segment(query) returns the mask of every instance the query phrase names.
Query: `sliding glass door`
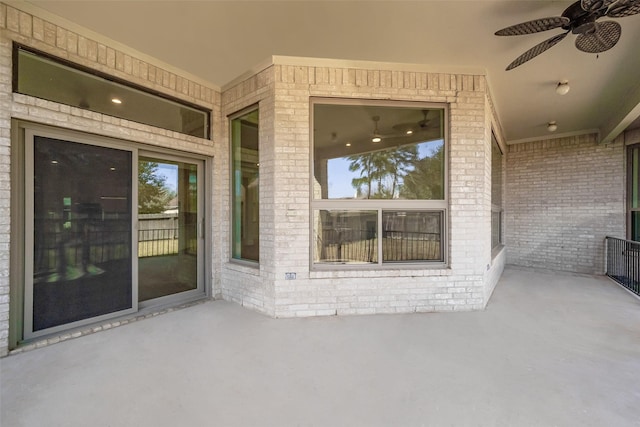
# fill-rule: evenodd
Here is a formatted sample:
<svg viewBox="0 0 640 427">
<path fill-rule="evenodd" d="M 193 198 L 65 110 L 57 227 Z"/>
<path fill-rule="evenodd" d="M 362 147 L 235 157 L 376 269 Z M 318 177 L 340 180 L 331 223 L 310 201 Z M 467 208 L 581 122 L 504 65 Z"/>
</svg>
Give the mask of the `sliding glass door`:
<svg viewBox="0 0 640 427">
<path fill-rule="evenodd" d="M 183 161 L 173 158 L 144 157 L 140 156 L 138 163 L 138 282 L 140 302 L 162 298 L 191 291 L 198 290 L 200 256 L 202 252 L 200 233 L 202 225 L 198 193 L 200 186 L 199 172 L 201 165 L 192 161 Z"/>
<path fill-rule="evenodd" d="M 23 338 L 28 339 L 134 312 L 139 308 L 204 296 L 203 271 L 203 193 L 202 189 L 204 161 L 200 160 L 139 151 L 135 146 L 101 139 L 57 132 L 35 131 L 26 129 L 24 141 L 24 255 L 24 315 Z"/>
<path fill-rule="evenodd" d="M 26 179 L 27 193 L 26 224 L 33 227 L 26 235 L 28 256 L 25 260 L 28 264 L 27 312 L 31 311 L 25 320 L 29 335 L 37 336 L 40 331 L 53 331 L 61 326 L 114 313 L 125 312 L 134 308 L 132 275 L 132 152 L 90 145 L 34 135 L 27 143 L 27 157 L 32 159 Z"/>
</svg>

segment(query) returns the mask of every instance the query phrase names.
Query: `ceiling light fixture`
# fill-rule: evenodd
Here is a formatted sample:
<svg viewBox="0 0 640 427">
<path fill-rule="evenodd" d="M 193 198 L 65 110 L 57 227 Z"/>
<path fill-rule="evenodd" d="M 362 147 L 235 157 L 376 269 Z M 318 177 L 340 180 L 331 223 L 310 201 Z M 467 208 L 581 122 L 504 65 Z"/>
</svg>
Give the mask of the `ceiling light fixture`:
<svg viewBox="0 0 640 427">
<path fill-rule="evenodd" d="M 550 132 L 554 132 L 556 131 L 558 127 L 556 121 L 551 121 L 548 123 L 547 130 Z"/>
<path fill-rule="evenodd" d="M 346 143 L 345 145 L 346 147 L 350 147 L 351 145 L 351 143 Z"/>
<path fill-rule="evenodd" d="M 374 143 L 380 143 L 382 139 L 379 133 L 378 128 L 378 122 L 381 118 L 378 116 L 373 116 L 372 119 L 374 121 L 375 125 L 372 140 L 370 140 Z"/>
<path fill-rule="evenodd" d="M 111 101 L 112 103 L 117 104 L 122 104 L 122 100 L 121 100 L 118 98 L 112 98 Z"/>
<path fill-rule="evenodd" d="M 558 83 L 556 87 L 556 93 L 559 95 L 566 95 L 570 90 L 569 82 L 567 80 L 563 80 L 559 82 Z"/>
</svg>

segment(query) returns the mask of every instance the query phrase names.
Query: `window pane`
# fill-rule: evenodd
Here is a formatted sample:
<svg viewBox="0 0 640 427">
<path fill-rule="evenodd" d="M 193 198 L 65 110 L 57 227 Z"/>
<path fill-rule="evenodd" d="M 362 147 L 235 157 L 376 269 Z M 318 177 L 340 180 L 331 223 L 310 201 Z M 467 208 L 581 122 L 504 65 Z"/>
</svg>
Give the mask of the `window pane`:
<svg viewBox="0 0 640 427">
<path fill-rule="evenodd" d="M 496 206 L 502 206 L 502 159 L 503 155 L 496 140 L 492 134 L 492 161 L 491 165 L 492 169 L 492 204 Z"/>
<path fill-rule="evenodd" d="M 33 332 L 68 323 L 119 311 L 132 307 L 131 209 L 131 152 L 40 137 L 34 137 L 34 153 L 33 296 Z"/>
<path fill-rule="evenodd" d="M 383 262 L 430 261 L 443 261 L 442 250 L 442 212 L 390 211 L 384 210 L 382 214 L 383 226 L 383 241 L 382 245 L 383 257 Z"/>
<path fill-rule="evenodd" d="M 177 161 L 148 158 L 140 158 L 138 164 L 138 276 L 139 302 L 196 289 L 198 284 L 198 172 L 196 164 Z"/>
<path fill-rule="evenodd" d="M 232 221 L 232 258 L 259 261 L 259 140 L 258 136 L 259 122 L 258 109 L 231 120 L 232 155 L 232 202 L 233 206 Z"/>
<path fill-rule="evenodd" d="M 208 138 L 209 112 L 119 83 L 109 79 L 65 65 L 40 55 L 18 49 L 18 78 L 16 92 L 96 112 L 174 131 L 202 138 Z M 115 99 L 121 101 L 116 104 Z"/>
<path fill-rule="evenodd" d="M 492 214 L 492 230 L 491 228 L 492 236 L 492 249 L 499 245 L 502 241 L 501 230 L 501 221 L 502 213 L 498 211 L 494 211 Z"/>
<path fill-rule="evenodd" d="M 336 105 L 314 104 L 314 199 L 396 199 L 419 200 L 444 200 L 444 109 L 356 105 Z"/>
<path fill-rule="evenodd" d="M 319 263 L 350 264 L 369 264 L 378 262 L 377 211 L 341 210 L 316 210 L 314 214 L 314 227 L 315 249 L 314 262 Z"/>
<path fill-rule="evenodd" d="M 640 212 L 638 211 L 632 211 L 631 213 L 630 211 L 631 221 L 631 225 L 630 223 L 631 228 L 630 232 L 631 232 L 630 240 L 639 241 L 640 241 Z"/>
<path fill-rule="evenodd" d="M 639 179 L 639 158 L 640 148 L 634 147 L 629 150 L 632 152 L 631 178 L 631 208 L 638 208 L 638 199 Z"/>
<path fill-rule="evenodd" d="M 502 243 L 502 235 L 501 231 L 502 219 L 502 201 L 503 179 L 503 171 L 502 167 L 503 155 L 496 139 L 492 132 L 492 154 L 491 161 L 492 181 L 491 183 L 492 223 L 492 248 L 494 248 Z"/>
</svg>

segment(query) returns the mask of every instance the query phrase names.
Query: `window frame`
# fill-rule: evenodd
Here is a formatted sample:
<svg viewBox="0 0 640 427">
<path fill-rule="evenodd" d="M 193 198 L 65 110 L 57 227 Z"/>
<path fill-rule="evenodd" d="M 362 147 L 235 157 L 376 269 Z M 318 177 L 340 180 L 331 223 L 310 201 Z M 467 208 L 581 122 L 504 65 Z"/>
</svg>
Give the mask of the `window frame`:
<svg viewBox="0 0 640 427">
<path fill-rule="evenodd" d="M 260 265 L 260 251 L 258 246 L 258 260 L 253 260 L 245 258 L 234 258 L 234 233 L 233 233 L 235 209 L 233 189 L 234 189 L 234 173 L 233 134 L 232 121 L 255 111 L 258 115 L 258 165 L 260 162 L 260 109 L 259 102 L 246 107 L 227 116 L 229 146 L 229 207 L 230 205 L 229 214 L 230 214 L 229 221 L 229 262 L 257 269 Z M 258 172 L 258 199 L 260 202 L 261 192 L 261 178 Z M 260 215 L 258 212 L 258 234 L 260 235 L 261 226 Z"/>
<path fill-rule="evenodd" d="M 449 239 L 450 219 L 449 196 L 449 174 L 450 164 L 449 159 L 450 123 L 449 104 L 428 102 L 395 100 L 338 98 L 328 97 L 311 97 L 309 118 L 310 126 L 310 173 L 309 192 L 310 196 L 309 229 L 310 248 L 309 259 L 310 271 L 358 270 L 439 269 L 449 267 Z M 443 200 L 370 199 L 323 199 L 315 197 L 314 188 L 315 175 L 314 108 L 317 104 L 388 107 L 401 107 L 420 109 L 442 109 L 443 119 L 444 166 L 443 181 Z M 316 242 L 314 218 L 316 212 L 323 210 L 348 210 L 360 211 L 364 210 L 377 211 L 378 221 L 377 235 L 379 236 L 378 251 L 378 262 L 369 264 L 354 264 L 320 263 L 315 261 Z M 441 260 L 407 261 L 383 262 L 382 245 L 383 225 L 382 221 L 383 211 L 403 211 L 436 212 L 440 213 L 442 219 L 440 236 Z"/>
<path fill-rule="evenodd" d="M 626 149 L 627 160 L 626 185 L 626 225 L 626 238 L 629 240 L 633 240 L 633 212 L 640 212 L 640 202 L 637 208 L 633 208 L 634 173 L 636 173 L 636 180 L 640 185 L 640 144 L 634 144 L 628 145 Z M 637 170 L 634 171 L 634 152 L 635 150 L 638 154 Z M 640 187 L 636 190 L 640 193 Z"/>
<path fill-rule="evenodd" d="M 211 159 L 204 155 L 176 150 L 166 147 L 151 147 L 139 142 L 92 134 L 82 130 L 69 129 L 12 118 L 11 125 L 11 164 L 20 166 L 11 168 L 12 193 L 11 216 L 16 219 L 11 226 L 10 262 L 12 273 L 9 278 L 10 305 L 9 328 L 9 347 L 13 348 L 43 338 L 66 332 L 76 328 L 108 321 L 122 316 L 129 317 L 170 304 L 182 304 L 202 299 L 211 295 L 211 266 L 205 261 L 211 257 L 211 238 L 206 218 L 211 209 L 211 200 L 207 195 L 205 184 L 211 180 Z M 118 150 L 131 153 L 131 207 L 131 247 L 132 307 L 126 309 L 33 331 L 32 324 L 24 318 L 33 314 L 33 282 L 26 274 L 33 271 L 32 249 L 33 245 L 33 210 L 32 195 L 26 194 L 33 191 L 33 187 L 27 176 L 33 175 L 33 138 L 39 136 L 88 146 Z M 196 289 L 142 302 L 138 300 L 138 264 L 137 260 L 139 237 L 137 222 L 138 181 L 137 166 L 140 154 L 199 163 L 199 190 L 198 188 L 199 222 L 198 245 L 201 258 L 198 264 L 198 284 Z"/>
<path fill-rule="evenodd" d="M 491 248 L 494 256 L 504 244 L 503 240 L 504 236 L 503 230 L 504 206 L 503 195 L 504 183 L 504 152 L 497 139 L 493 130 L 491 133 L 491 143 L 492 147 L 491 154 L 492 155 L 491 160 L 492 180 L 491 184 L 492 188 L 491 207 Z M 494 187 L 493 175 L 494 157 L 493 159 L 494 148 L 497 148 L 500 153 L 500 160 L 501 164 L 500 169 L 500 205 L 496 204 L 493 198 L 493 185 Z M 498 243 L 494 245 L 493 242 L 494 231 L 493 226 L 493 214 L 499 213 Z"/>
<path fill-rule="evenodd" d="M 20 70 L 19 59 L 21 51 L 34 56 L 45 62 L 50 62 L 61 68 L 66 68 L 73 72 L 95 78 L 103 81 L 113 89 L 115 95 L 123 90 L 138 92 L 151 98 L 159 103 L 168 103 L 177 105 L 203 114 L 204 120 L 203 136 L 195 135 L 183 131 L 172 129 L 167 126 L 161 126 L 156 123 L 149 123 L 126 114 L 112 114 L 86 106 L 87 110 L 101 114 L 174 132 L 188 136 L 208 140 L 212 140 L 212 110 L 202 106 L 120 78 L 56 56 L 13 41 L 12 52 L 12 92 L 39 99 L 43 99 L 76 108 L 85 108 L 80 106 L 69 104 L 61 100 L 22 92 L 19 89 Z"/>
</svg>

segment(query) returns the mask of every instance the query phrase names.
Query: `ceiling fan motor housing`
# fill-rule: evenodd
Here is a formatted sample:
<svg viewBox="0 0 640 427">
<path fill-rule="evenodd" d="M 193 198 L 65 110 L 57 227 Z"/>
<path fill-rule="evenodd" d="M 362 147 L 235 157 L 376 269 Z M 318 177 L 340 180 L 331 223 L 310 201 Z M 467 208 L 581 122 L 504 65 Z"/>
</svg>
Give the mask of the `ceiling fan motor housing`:
<svg viewBox="0 0 640 427">
<path fill-rule="evenodd" d="M 591 12 L 583 10 L 579 1 L 569 6 L 561 15 L 569 19 L 569 23 L 563 26 L 562 28 L 575 34 L 590 34 L 594 33 L 596 28 L 595 21 L 604 15 L 606 8 L 600 7 Z"/>
</svg>

